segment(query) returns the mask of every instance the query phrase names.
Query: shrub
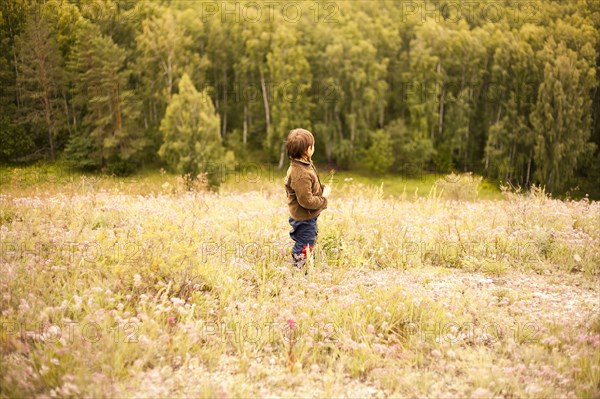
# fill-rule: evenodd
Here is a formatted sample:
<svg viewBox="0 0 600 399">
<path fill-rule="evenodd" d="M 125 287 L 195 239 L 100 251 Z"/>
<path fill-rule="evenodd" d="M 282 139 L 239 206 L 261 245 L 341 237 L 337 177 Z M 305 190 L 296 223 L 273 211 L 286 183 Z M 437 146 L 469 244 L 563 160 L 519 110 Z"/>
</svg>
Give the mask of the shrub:
<svg viewBox="0 0 600 399">
<path fill-rule="evenodd" d="M 187 74 L 183 74 L 179 84 L 179 94 L 174 94 L 159 128 L 164 137 L 164 142 L 159 151 L 159 155 L 173 170 L 183 175 L 189 174 L 194 177 L 203 172 L 208 172 L 208 182 L 211 187 L 218 187 L 222 178 L 216 173 L 224 168 L 214 167 L 232 164 L 234 157 L 233 152 L 225 150 L 221 141 L 220 130 L 220 119 L 215 110 L 207 91 L 198 92 L 191 81 Z"/>
<path fill-rule="evenodd" d="M 35 145 L 30 135 L 26 134 L 22 126 L 16 124 L 6 115 L 2 115 L 0 118 L 0 142 L 2 142 L 2 146 L 0 148 L 0 160 L 5 161 L 11 161 L 30 153 L 35 149 Z"/>
<path fill-rule="evenodd" d="M 371 134 L 371 144 L 365 152 L 365 156 L 363 160 L 363 163 L 367 169 L 375 173 L 382 174 L 387 172 L 394 162 L 394 157 L 391 138 L 389 133 L 383 130 L 378 130 Z"/>
</svg>

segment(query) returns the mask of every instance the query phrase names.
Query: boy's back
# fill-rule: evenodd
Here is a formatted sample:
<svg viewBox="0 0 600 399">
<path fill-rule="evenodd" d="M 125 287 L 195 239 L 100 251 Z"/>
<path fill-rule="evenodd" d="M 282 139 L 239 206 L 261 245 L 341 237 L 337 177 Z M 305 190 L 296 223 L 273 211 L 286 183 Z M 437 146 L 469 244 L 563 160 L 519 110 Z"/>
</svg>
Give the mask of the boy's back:
<svg viewBox="0 0 600 399">
<path fill-rule="evenodd" d="M 317 217 L 323 210 L 327 208 L 327 198 L 323 197 L 323 188 L 313 163 L 302 159 L 292 159 L 285 178 L 285 185 L 288 201 L 288 207 L 292 218 L 299 221 L 308 220 Z"/>
</svg>

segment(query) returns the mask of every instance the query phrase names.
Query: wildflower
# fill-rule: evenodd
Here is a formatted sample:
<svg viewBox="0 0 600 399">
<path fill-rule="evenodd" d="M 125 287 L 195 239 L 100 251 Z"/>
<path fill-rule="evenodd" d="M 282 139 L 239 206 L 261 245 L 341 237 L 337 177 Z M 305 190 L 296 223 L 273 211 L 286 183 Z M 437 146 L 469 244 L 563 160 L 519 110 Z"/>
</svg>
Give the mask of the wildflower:
<svg viewBox="0 0 600 399">
<path fill-rule="evenodd" d="M 169 326 L 172 327 L 174 326 L 176 322 L 176 318 L 173 316 L 169 316 L 167 320 Z"/>
<path fill-rule="evenodd" d="M 386 345 L 376 343 L 373 345 L 373 349 L 375 353 L 383 355 L 389 352 L 390 351 Z"/>
<path fill-rule="evenodd" d="M 42 333 L 41 339 L 44 340 L 53 340 L 62 336 L 61 331 L 59 327 L 55 325 L 51 325 L 43 335 Z"/>
<path fill-rule="evenodd" d="M 487 389 L 480 387 L 479 387 L 472 393 L 471 397 L 475 399 L 478 398 L 488 398 L 492 396 L 492 392 L 491 392 Z"/>
<path fill-rule="evenodd" d="M 551 346 L 556 346 L 560 345 L 560 341 L 557 337 L 553 336 L 550 336 L 545 338 L 541 341 L 543 345 L 544 344 Z"/>
<path fill-rule="evenodd" d="M 533 395 L 537 394 L 543 391 L 543 388 L 538 385 L 534 383 L 532 383 L 525 388 L 525 392 L 528 394 Z"/>
<path fill-rule="evenodd" d="M 176 306 L 185 304 L 185 301 L 179 298 L 175 297 L 173 297 L 172 299 L 171 297 L 171 302 Z"/>
<path fill-rule="evenodd" d="M 287 323 L 287 325 L 290 330 L 290 331 L 294 331 L 294 330 L 296 327 L 296 322 L 291 318 L 289 318 L 286 323 Z"/>
</svg>

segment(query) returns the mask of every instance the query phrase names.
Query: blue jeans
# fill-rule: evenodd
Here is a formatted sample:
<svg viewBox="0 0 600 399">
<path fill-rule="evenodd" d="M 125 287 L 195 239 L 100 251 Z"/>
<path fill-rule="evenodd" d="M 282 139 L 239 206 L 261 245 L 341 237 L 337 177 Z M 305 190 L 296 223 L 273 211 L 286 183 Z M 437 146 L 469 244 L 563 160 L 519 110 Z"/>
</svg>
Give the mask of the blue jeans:
<svg viewBox="0 0 600 399">
<path fill-rule="evenodd" d="M 293 227 L 289 234 L 291 238 L 296 242 L 292 250 L 292 254 L 298 255 L 303 253 L 306 254 L 307 247 L 310 247 L 311 251 L 314 246 L 315 237 L 317 236 L 317 217 L 304 221 L 298 221 L 290 217 L 289 220 L 289 224 Z"/>
</svg>

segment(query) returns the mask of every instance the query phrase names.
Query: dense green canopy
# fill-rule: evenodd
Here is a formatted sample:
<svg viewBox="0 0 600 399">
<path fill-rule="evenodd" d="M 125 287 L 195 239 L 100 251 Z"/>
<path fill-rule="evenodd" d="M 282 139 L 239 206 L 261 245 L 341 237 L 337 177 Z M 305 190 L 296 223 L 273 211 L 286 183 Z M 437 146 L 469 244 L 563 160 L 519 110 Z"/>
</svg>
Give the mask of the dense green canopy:
<svg viewBox="0 0 600 399">
<path fill-rule="evenodd" d="M 283 141 L 290 128 L 302 127 L 314 132 L 317 142 L 316 160 L 344 167 L 365 167 L 377 173 L 424 169 L 446 172 L 453 170 L 478 172 L 492 179 L 525 186 L 537 183 L 559 192 L 583 181 L 600 183 L 600 98 L 597 73 L 600 62 L 600 3 L 594 0 L 464 2 L 440 0 L 420 2 L 381 0 L 377 1 L 213 2 L 180 1 L 114 2 L 103 0 L 55 1 L 33 4 L 24 0 L 10 0 L 0 5 L 0 57 L 1 161 L 32 160 L 44 155 L 53 160 L 64 155 L 79 166 L 122 172 L 161 162 L 179 172 L 195 173 L 203 162 L 218 162 L 230 149 L 237 159 L 284 163 Z M 207 97 L 196 103 L 203 113 L 187 121 L 175 121 L 195 109 L 181 106 L 185 95 Z M 196 148 L 216 148 L 212 158 Z M 187 86 L 189 93 L 178 93 Z"/>
</svg>

